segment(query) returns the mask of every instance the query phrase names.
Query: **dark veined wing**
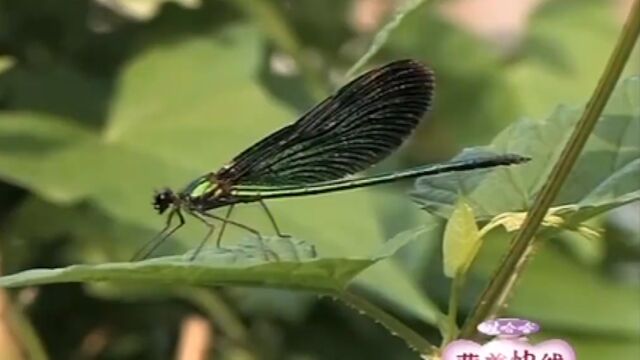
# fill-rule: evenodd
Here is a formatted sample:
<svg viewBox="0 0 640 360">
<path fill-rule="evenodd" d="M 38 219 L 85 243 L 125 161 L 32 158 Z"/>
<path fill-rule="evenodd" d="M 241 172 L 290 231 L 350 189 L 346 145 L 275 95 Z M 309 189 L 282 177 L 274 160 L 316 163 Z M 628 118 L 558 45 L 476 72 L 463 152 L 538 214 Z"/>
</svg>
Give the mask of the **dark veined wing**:
<svg viewBox="0 0 640 360">
<path fill-rule="evenodd" d="M 433 72 L 415 60 L 400 60 L 369 71 L 353 80 L 305 114 L 297 121 L 275 132 L 241 153 L 216 174 L 217 178 L 239 184 L 264 185 L 280 185 L 303 184 L 338 179 L 363 170 L 381 160 L 393 152 L 414 129 L 430 106 L 434 91 L 435 81 Z"/>
</svg>

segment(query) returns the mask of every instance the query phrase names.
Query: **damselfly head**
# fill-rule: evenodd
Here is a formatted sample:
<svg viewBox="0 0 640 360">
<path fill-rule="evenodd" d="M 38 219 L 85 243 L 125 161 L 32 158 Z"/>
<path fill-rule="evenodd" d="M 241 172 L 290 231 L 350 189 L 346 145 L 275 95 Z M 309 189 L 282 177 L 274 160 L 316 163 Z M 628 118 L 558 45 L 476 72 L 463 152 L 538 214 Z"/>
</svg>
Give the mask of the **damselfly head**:
<svg viewBox="0 0 640 360">
<path fill-rule="evenodd" d="M 153 203 L 152 203 L 154 208 L 159 214 L 163 214 L 170 206 L 177 203 L 177 198 L 174 192 L 168 188 L 163 189 L 163 190 L 155 192 Z"/>
</svg>

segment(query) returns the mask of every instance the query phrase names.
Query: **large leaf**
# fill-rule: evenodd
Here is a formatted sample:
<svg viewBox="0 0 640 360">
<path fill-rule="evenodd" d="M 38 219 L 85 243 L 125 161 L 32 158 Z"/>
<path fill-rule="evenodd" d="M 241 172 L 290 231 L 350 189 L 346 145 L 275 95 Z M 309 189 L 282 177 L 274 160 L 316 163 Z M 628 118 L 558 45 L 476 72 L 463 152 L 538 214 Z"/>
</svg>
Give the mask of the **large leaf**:
<svg viewBox="0 0 640 360">
<path fill-rule="evenodd" d="M 80 166 L 85 164 L 75 164 L 79 166 L 76 170 L 69 173 L 66 168 L 74 164 L 66 164 L 55 160 L 58 154 L 68 151 L 84 144 L 94 143 L 96 139 L 93 134 L 75 125 L 66 122 L 62 119 L 42 114 L 19 112 L 9 113 L 5 112 L 0 115 L 0 178 L 18 185 L 32 189 L 33 191 L 56 201 L 72 201 L 86 195 L 92 185 L 92 181 L 84 181 L 87 175 L 81 176 L 82 172 Z M 77 172 L 80 176 L 68 176 Z"/>
<path fill-rule="evenodd" d="M 164 221 L 155 215 L 149 204 L 153 189 L 167 185 L 178 188 L 196 176 L 217 169 L 249 145 L 294 119 L 296 115 L 268 96 L 255 80 L 263 39 L 257 31 L 246 26 L 228 28 L 211 36 L 195 35 L 149 46 L 130 62 L 122 73 L 104 130 L 79 129 L 72 122 L 32 113 L 17 112 L 0 117 L 0 137 L 24 145 L 0 147 L 0 177 L 28 189 L 54 204 L 72 205 L 82 201 L 89 202 L 105 214 L 126 223 L 158 230 Z M 330 258 L 361 257 L 373 251 L 383 240 L 368 191 L 358 191 L 337 195 L 274 202 L 269 204 L 283 230 L 316 245 L 321 256 Z M 399 267 L 391 262 L 384 262 L 362 274 L 361 283 L 374 287 L 388 299 L 418 313 L 427 321 L 435 320 L 435 308 Z M 268 234 L 271 230 L 268 220 L 259 207 L 247 206 L 234 211 L 234 219 L 254 226 Z M 176 235 L 179 241 L 192 247 L 202 239 L 205 229 L 198 221 L 188 221 L 187 226 Z M 110 240 L 128 245 L 132 251 L 147 239 L 114 238 Z M 230 227 L 224 244 L 245 235 Z"/>
<path fill-rule="evenodd" d="M 463 176 L 453 176 L 419 179 L 413 194 L 414 198 L 429 211 L 444 217 L 448 217 L 459 191 L 463 189 L 478 217 L 486 219 L 501 213 L 527 209 L 545 181 L 582 112 L 581 108 L 559 107 L 547 120 L 541 121 L 522 120 L 509 127 L 497 136 L 489 148 L 467 150 L 462 156 L 470 156 L 487 150 L 517 153 L 532 157 L 532 162 L 519 166 L 499 169 L 486 174 L 476 173 Z M 575 223 L 612 208 L 640 199 L 640 139 L 637 135 L 640 131 L 640 77 L 633 77 L 621 83 L 613 95 L 576 165 L 553 206 L 563 206 L 563 213 Z"/>
<path fill-rule="evenodd" d="M 16 274 L 0 277 L 0 286 L 9 287 L 37 285 L 65 282 L 100 281 L 138 282 L 146 285 L 159 284 L 204 285 L 210 286 L 222 285 L 283 287 L 297 289 L 306 289 L 320 291 L 340 291 L 355 276 L 363 270 L 377 262 L 392 255 L 424 229 L 420 229 L 416 232 L 410 232 L 400 235 L 388 242 L 377 252 L 366 258 L 318 258 L 313 246 L 296 239 L 270 238 L 259 239 L 250 237 L 238 245 L 224 248 L 205 249 L 194 261 L 190 260 L 192 252 L 188 252 L 182 256 L 169 256 L 134 262 L 112 263 L 93 265 L 73 265 L 65 268 L 28 270 Z"/>
<path fill-rule="evenodd" d="M 102 78 L 92 77 L 82 73 L 76 69 L 61 65 L 44 68 L 43 69 L 26 66 L 17 66 L 0 77 L 0 90 L 7 99 L 7 108 L 15 110 L 37 111 L 57 115 L 71 121 L 98 126 L 104 119 L 108 104 L 110 83 Z"/>
</svg>

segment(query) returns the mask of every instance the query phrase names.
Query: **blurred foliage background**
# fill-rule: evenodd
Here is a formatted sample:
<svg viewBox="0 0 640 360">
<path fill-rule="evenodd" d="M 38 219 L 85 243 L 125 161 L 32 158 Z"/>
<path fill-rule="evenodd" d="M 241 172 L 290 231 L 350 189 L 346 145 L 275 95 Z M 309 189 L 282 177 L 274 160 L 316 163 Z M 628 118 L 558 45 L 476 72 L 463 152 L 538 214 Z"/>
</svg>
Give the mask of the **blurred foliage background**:
<svg viewBox="0 0 640 360">
<path fill-rule="evenodd" d="M 197 175 L 217 168 L 251 143 L 290 121 L 346 80 L 344 74 L 368 48 L 375 34 L 405 2 L 389 0 L 261 0 L 67 0 L 0 1 L 0 274 L 7 274 L 30 268 L 126 260 L 163 225 L 149 205 L 153 189 L 165 186 L 180 187 Z M 311 294 L 272 289 L 167 287 L 142 289 L 102 284 L 68 284 L 0 291 L 0 359 L 411 359 L 417 356 L 379 326 L 340 303 Z M 445 160 L 466 146 L 487 144 L 500 129 L 521 118 L 544 119 L 560 104 L 580 106 L 588 99 L 613 47 L 629 2 L 598 0 L 458 1 L 429 1 L 406 15 L 368 66 L 400 58 L 417 58 L 434 68 L 438 81 L 435 108 L 404 149 L 375 168 L 380 171 Z M 567 235 L 543 248 L 520 285 L 507 313 L 543 320 L 544 337 L 563 337 L 575 345 L 581 359 L 640 358 L 640 314 L 639 295 L 640 228 L 637 203 L 633 203 L 590 221 L 604 236 L 586 242 Z M 408 183 L 324 197 L 273 202 L 272 209 L 285 231 L 315 243 L 321 255 L 357 256 L 371 253 L 383 240 L 430 217 L 407 198 Z M 445 308 L 450 284 L 442 275 L 439 243 L 415 241 L 391 260 L 374 266 L 357 279 L 358 288 L 436 342 L 434 307 Z M 488 242 L 475 269 L 462 305 L 468 311 L 504 248 L 507 237 L 500 233 Z M 192 223 L 178 238 L 162 247 L 157 254 L 177 254 L 195 246 L 204 230 Z M 260 209 L 248 206 L 238 211 L 238 219 L 269 229 Z M 625 75 L 640 74 L 637 48 Z M 229 241 L 237 237 L 230 228 Z"/>
</svg>

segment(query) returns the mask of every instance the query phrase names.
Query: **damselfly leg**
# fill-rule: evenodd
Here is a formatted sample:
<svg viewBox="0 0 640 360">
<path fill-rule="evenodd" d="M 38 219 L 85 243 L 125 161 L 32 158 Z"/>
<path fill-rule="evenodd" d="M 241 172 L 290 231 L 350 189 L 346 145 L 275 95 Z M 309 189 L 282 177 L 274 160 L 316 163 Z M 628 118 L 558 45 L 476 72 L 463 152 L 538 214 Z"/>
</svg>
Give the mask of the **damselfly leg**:
<svg viewBox="0 0 640 360">
<path fill-rule="evenodd" d="M 241 223 L 231 220 L 230 219 L 221 217 L 211 213 L 204 212 L 200 212 L 198 213 L 194 213 L 195 216 L 195 214 L 220 221 L 224 223 L 227 223 L 243 229 L 251 233 L 257 237 L 258 238 L 262 239 L 262 236 L 259 231 L 251 227 Z"/>
<path fill-rule="evenodd" d="M 217 241 L 217 248 L 220 248 L 219 243 L 227 223 L 243 229 L 255 235 L 262 245 L 262 235 L 255 229 L 241 223 L 228 219 L 234 207 L 230 206 L 224 218 L 211 213 L 201 212 L 194 212 L 190 214 L 202 221 L 209 229 L 206 235 L 200 243 L 190 259 L 192 262 L 197 257 L 208 241 L 212 234 L 215 227 L 213 223 L 207 220 L 207 218 L 213 219 L 221 222 L 222 223 L 219 235 Z"/>
<path fill-rule="evenodd" d="M 180 228 L 185 224 L 184 218 L 180 211 L 177 209 L 171 211 L 167 217 L 166 223 L 162 230 L 156 235 L 144 244 L 134 255 L 131 260 L 132 261 L 143 260 L 147 258 L 167 239 Z M 171 229 L 170 230 L 173 217 L 177 214 L 179 221 L 178 225 Z M 149 250 L 145 251 L 149 246 L 151 246 Z"/>
<path fill-rule="evenodd" d="M 282 233 L 279 228 L 276 222 L 274 217 L 267 206 L 263 200 L 259 200 L 260 205 L 267 215 L 278 237 L 285 238 L 291 237 L 290 235 Z M 230 219 L 231 214 L 234 208 L 235 204 L 229 206 L 224 218 L 222 220 L 222 226 L 218 235 L 216 242 L 216 247 L 221 248 L 221 243 L 226 226 L 227 223 L 233 223 Z M 251 231 L 247 226 L 243 225 L 245 229 Z M 240 223 L 236 223 L 238 224 L 233 225 L 240 225 Z M 253 234 L 258 234 L 257 231 Z"/>
<path fill-rule="evenodd" d="M 229 206 L 224 218 L 220 219 L 222 222 L 221 228 L 216 241 L 216 247 L 221 249 L 221 243 L 225 228 L 227 223 L 231 223 L 233 225 L 239 226 L 250 232 L 252 228 L 242 224 L 231 221 L 230 218 L 232 212 L 234 208 L 235 204 Z M 260 199 L 260 203 L 267 214 L 276 232 L 279 237 L 290 237 L 290 235 L 284 234 L 281 233 L 276 223 L 274 218 L 264 202 Z M 262 249 L 270 253 L 275 259 L 279 258 L 276 253 L 266 248 L 263 242 L 260 234 L 254 229 L 254 233 L 260 243 Z M 203 242 L 199 248 L 199 249 L 204 245 Z M 268 257 L 264 259 L 268 260 Z M 213 216 L 211 214 L 206 214 Z"/>
<path fill-rule="evenodd" d="M 220 249 L 220 246 L 223 234 L 226 227 L 227 221 L 228 221 L 230 217 L 235 204 L 233 204 L 229 206 L 223 222 L 220 231 L 216 240 L 216 247 Z"/>
<path fill-rule="evenodd" d="M 204 217 L 214 219 L 222 222 L 223 228 L 227 223 L 243 229 L 247 231 L 252 233 L 257 239 L 259 243 L 261 248 L 265 253 L 265 260 L 269 260 L 269 255 L 273 256 L 276 260 L 280 260 L 279 259 L 278 255 L 266 247 L 263 241 L 263 237 L 259 231 L 251 227 L 246 225 L 229 219 L 232 210 L 228 210 L 225 218 L 216 215 L 211 213 L 202 212 L 198 213 L 194 213 L 195 216 L 207 223 L 210 223 L 203 218 Z M 199 247 L 200 250 L 204 245 L 209 238 L 205 238 Z M 218 241 L 222 239 L 220 233 Z M 194 255 L 194 257 L 197 256 L 197 251 Z"/>
<path fill-rule="evenodd" d="M 215 229 L 215 225 L 203 217 L 202 217 L 200 213 L 192 213 L 192 215 L 202 221 L 208 228 L 208 230 L 205 236 L 189 259 L 191 261 L 193 261 L 201 251 L 204 246 L 213 233 Z M 224 227 L 224 222 L 223 225 Z"/>
<path fill-rule="evenodd" d="M 273 215 L 267 206 L 265 202 L 261 199 L 258 200 L 261 206 L 267 215 L 275 231 L 277 236 L 283 238 L 288 238 L 292 236 L 281 232 L 277 224 Z"/>
</svg>

